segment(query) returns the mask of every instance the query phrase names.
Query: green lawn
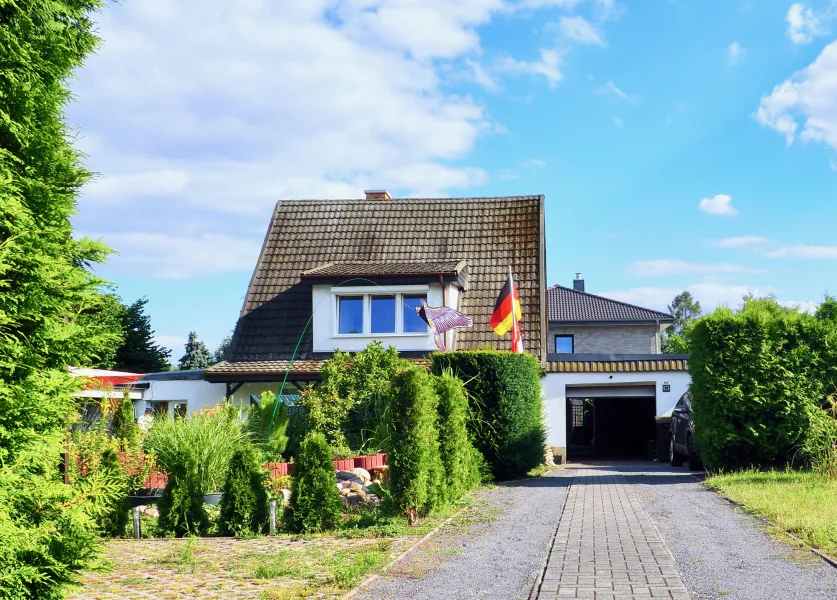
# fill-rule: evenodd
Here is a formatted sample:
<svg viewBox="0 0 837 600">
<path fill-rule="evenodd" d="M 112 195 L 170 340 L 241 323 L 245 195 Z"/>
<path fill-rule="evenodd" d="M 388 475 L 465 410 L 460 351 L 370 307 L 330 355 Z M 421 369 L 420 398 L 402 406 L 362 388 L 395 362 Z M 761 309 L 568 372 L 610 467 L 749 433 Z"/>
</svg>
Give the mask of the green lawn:
<svg viewBox="0 0 837 600">
<path fill-rule="evenodd" d="M 814 473 L 795 471 L 744 471 L 736 473 L 712 476 L 707 479 L 705 483 L 731 499 L 744 505 L 754 513 L 771 521 L 781 528 L 794 534 L 815 548 L 833 557 L 837 557 L 837 481 L 830 481 Z"/>
</svg>

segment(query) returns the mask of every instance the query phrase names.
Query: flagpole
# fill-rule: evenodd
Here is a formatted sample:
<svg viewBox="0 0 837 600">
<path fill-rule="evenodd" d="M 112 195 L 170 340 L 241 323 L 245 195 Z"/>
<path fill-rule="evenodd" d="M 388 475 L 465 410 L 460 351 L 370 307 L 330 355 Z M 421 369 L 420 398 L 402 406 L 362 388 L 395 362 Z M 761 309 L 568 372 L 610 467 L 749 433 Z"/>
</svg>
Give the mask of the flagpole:
<svg viewBox="0 0 837 600">
<path fill-rule="evenodd" d="M 511 265 L 509 264 L 508 268 L 509 272 L 509 276 L 511 300 L 512 323 L 511 336 L 512 337 L 511 344 L 511 348 L 512 352 L 516 352 L 515 334 L 515 330 L 517 322 L 517 318 L 515 312 L 515 290 L 513 278 Z"/>
</svg>

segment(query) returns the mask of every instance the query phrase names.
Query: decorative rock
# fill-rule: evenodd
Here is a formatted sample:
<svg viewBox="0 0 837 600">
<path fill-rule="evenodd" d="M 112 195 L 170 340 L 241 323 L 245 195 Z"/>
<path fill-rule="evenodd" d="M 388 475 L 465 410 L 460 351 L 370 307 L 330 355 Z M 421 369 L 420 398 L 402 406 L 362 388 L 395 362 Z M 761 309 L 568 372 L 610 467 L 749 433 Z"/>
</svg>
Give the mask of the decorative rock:
<svg viewBox="0 0 837 600">
<path fill-rule="evenodd" d="M 381 501 L 379 497 L 376 495 L 372 494 L 368 494 L 365 499 L 365 500 L 367 504 L 375 506 L 380 505 Z"/>
<path fill-rule="evenodd" d="M 363 484 L 353 482 L 350 484 L 350 488 L 352 492 L 362 492 L 364 488 Z"/>
<path fill-rule="evenodd" d="M 343 488 L 340 492 L 341 496 L 348 496 L 351 494 L 351 490 L 347 488 Z"/>
<path fill-rule="evenodd" d="M 143 515 L 154 518 L 159 518 L 159 513 L 158 509 L 152 507 L 150 508 L 145 508 L 142 512 Z"/>
<path fill-rule="evenodd" d="M 350 480 L 356 478 L 355 472 L 349 471 L 343 471 L 341 470 L 336 472 L 336 476 L 337 480 Z"/>
<path fill-rule="evenodd" d="M 365 480 L 365 482 L 371 481 L 371 476 L 369 472 L 365 469 L 359 467 L 355 467 L 352 471 L 356 476 L 361 478 Z"/>
<path fill-rule="evenodd" d="M 287 507 L 290 505 L 291 495 L 291 489 L 280 489 L 280 493 L 282 497 L 282 503 L 283 507 Z"/>
<path fill-rule="evenodd" d="M 351 494 L 343 497 L 344 503 L 348 506 L 356 505 L 364 502 L 364 497 L 355 494 Z"/>
</svg>

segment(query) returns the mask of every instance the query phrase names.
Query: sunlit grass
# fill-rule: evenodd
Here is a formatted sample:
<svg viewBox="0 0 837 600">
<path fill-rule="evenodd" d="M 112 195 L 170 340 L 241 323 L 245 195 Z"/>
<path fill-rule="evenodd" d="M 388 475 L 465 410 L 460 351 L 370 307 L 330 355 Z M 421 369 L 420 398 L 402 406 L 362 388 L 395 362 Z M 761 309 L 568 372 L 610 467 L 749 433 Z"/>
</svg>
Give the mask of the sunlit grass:
<svg viewBox="0 0 837 600">
<path fill-rule="evenodd" d="M 754 513 L 774 523 L 782 529 L 792 533 L 811 546 L 831 556 L 837 557 L 837 480 L 828 480 L 815 473 L 798 471 L 771 471 L 763 472 L 751 470 L 735 473 L 710 476 L 704 484 L 719 491 L 731 499 L 745 506 Z"/>
</svg>

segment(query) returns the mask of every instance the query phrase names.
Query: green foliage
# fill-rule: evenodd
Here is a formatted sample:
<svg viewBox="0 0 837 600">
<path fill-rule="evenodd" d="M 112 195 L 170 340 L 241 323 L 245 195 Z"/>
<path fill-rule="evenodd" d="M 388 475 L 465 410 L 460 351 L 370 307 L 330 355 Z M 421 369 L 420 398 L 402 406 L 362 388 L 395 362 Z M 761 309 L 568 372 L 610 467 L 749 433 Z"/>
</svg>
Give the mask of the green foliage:
<svg viewBox="0 0 837 600">
<path fill-rule="evenodd" d="M 388 402 L 390 380 L 396 369 L 410 363 L 398 357 L 397 351 L 393 346 L 385 349 L 379 341 L 374 341 L 365 350 L 352 355 L 339 351 L 323 365 L 320 385 L 315 389 L 306 390 L 303 394 L 301 403 L 305 408 L 310 430 L 322 433 L 333 447 L 349 447 L 354 453 L 366 449 L 374 443 L 380 443 L 380 432 L 375 430 L 381 421 Z"/>
<path fill-rule="evenodd" d="M 227 360 L 228 356 L 230 352 L 232 341 L 232 336 L 227 334 L 223 339 L 213 354 L 212 360 L 213 364 Z"/>
<path fill-rule="evenodd" d="M 723 307 L 698 321 L 690 331 L 691 357 L 689 361 L 696 446 L 704 462 L 711 468 L 732 468 L 786 464 L 795 455 L 798 448 L 805 448 L 807 436 L 821 411 L 824 398 L 833 391 L 837 373 L 837 328 L 833 323 L 781 306 L 772 298 L 746 298 L 743 308 L 735 312 Z"/>
<path fill-rule="evenodd" d="M 102 532 L 110 536 L 122 536 L 125 532 L 129 516 L 125 501 L 128 491 L 128 479 L 120 463 L 118 455 L 114 450 L 108 449 L 101 455 L 100 468 L 111 480 L 117 491 L 114 495 L 108 498 L 99 522 Z"/>
<path fill-rule="evenodd" d="M 816 319 L 823 321 L 828 321 L 833 323 L 837 323 L 837 299 L 830 295 L 826 295 L 822 303 L 818 307 L 815 313 Z"/>
<path fill-rule="evenodd" d="M 120 298 L 113 293 L 96 294 L 97 300 L 80 313 L 77 323 L 91 331 L 99 332 L 100 344 L 97 360 L 84 366 L 107 369 L 111 369 L 115 366 L 118 349 L 124 344 L 125 337 L 123 323 L 127 308 L 122 303 Z"/>
<path fill-rule="evenodd" d="M 169 474 L 177 471 L 184 472 L 184 460 L 191 455 L 195 456 L 197 474 L 193 480 L 201 495 L 220 491 L 224 485 L 228 465 L 234 453 L 240 446 L 247 436 L 240 421 L 238 408 L 230 404 L 218 405 L 217 411 L 207 410 L 199 411 L 190 418 L 169 419 L 165 418 L 156 419 L 150 429 L 144 443 L 144 448 L 153 454 L 159 467 Z"/>
<path fill-rule="evenodd" d="M 292 476 L 291 505 L 286 514 L 288 527 L 291 531 L 299 533 L 313 533 L 335 529 L 339 521 L 342 502 L 336 485 L 330 447 L 322 433 L 312 433 L 302 442 Z"/>
<path fill-rule="evenodd" d="M 390 434 L 387 447 L 390 481 L 389 488 L 398 510 L 405 511 L 412 525 L 418 516 L 427 514 L 444 502 L 443 488 L 445 471 L 440 454 L 438 432 L 438 398 L 431 375 L 421 368 L 410 366 L 399 371 L 393 376 L 390 415 Z"/>
<path fill-rule="evenodd" d="M 282 455 L 286 450 L 289 439 L 287 433 L 289 422 L 288 409 L 286 404 L 278 399 L 271 391 L 266 391 L 261 394 L 259 405 L 251 405 L 248 411 L 248 417 L 247 426 L 252 440 L 261 450 L 267 462 L 282 462 Z"/>
<path fill-rule="evenodd" d="M 208 516 L 205 510 L 198 454 L 190 448 L 183 448 L 181 456 L 177 462 L 168 469 L 168 481 L 157 507 L 159 511 L 158 530 L 162 533 L 180 537 L 188 535 L 203 535 L 209 528 L 210 524 Z"/>
<path fill-rule="evenodd" d="M 439 400 L 438 409 L 438 433 L 440 454 L 445 473 L 445 484 L 441 490 L 444 500 L 449 503 L 457 500 L 469 491 L 478 486 L 481 480 L 481 466 L 483 459 L 472 443 L 467 427 L 468 415 L 468 402 L 464 383 L 452 375 L 450 371 L 446 371 L 434 379 L 435 389 Z"/>
<path fill-rule="evenodd" d="M 178 366 L 179 370 L 195 370 L 206 369 L 212 362 L 212 357 L 204 342 L 198 340 L 195 332 L 191 331 L 186 342 L 184 355 L 180 358 Z"/>
<path fill-rule="evenodd" d="M 127 450 L 138 446 L 141 435 L 141 431 L 136 421 L 133 402 L 129 396 L 129 392 L 127 389 L 123 396 L 118 402 L 117 408 L 114 412 L 111 424 L 111 428 L 113 437 L 119 440 L 123 448 Z"/>
<path fill-rule="evenodd" d="M 139 299 L 125 309 L 122 315 L 122 333 L 124 337 L 124 343 L 117 349 L 114 368 L 127 372 L 144 373 L 167 371 L 171 369 L 169 362 L 170 350 L 156 344 L 153 337 L 154 332 L 151 327 L 150 317 L 144 313 L 148 300 L 144 297 Z"/>
<path fill-rule="evenodd" d="M 220 531 L 222 535 L 232 535 L 240 537 L 257 534 L 264 530 L 267 523 L 268 513 L 267 503 L 268 499 L 265 487 L 266 477 L 261 458 L 252 444 L 247 443 L 242 445 L 233 455 L 229 464 L 228 473 L 220 505 Z"/>
<path fill-rule="evenodd" d="M 437 374 L 449 370 L 465 382 L 472 414 L 469 424 L 475 445 L 488 462 L 495 478 L 506 479 L 525 476 L 532 468 L 542 463 L 546 436 L 542 418 L 543 408 L 540 382 L 541 372 L 537 358 L 531 355 L 488 350 L 436 353 L 432 355 L 432 371 Z"/>
<path fill-rule="evenodd" d="M 673 324 L 662 333 L 662 352 L 670 354 L 684 354 L 689 352 L 688 341 L 688 333 L 696 320 L 700 318 L 702 309 L 699 302 L 694 299 L 689 291 L 684 291 L 676 296 L 668 307 L 669 313 L 673 315 L 675 320 Z"/>
</svg>

